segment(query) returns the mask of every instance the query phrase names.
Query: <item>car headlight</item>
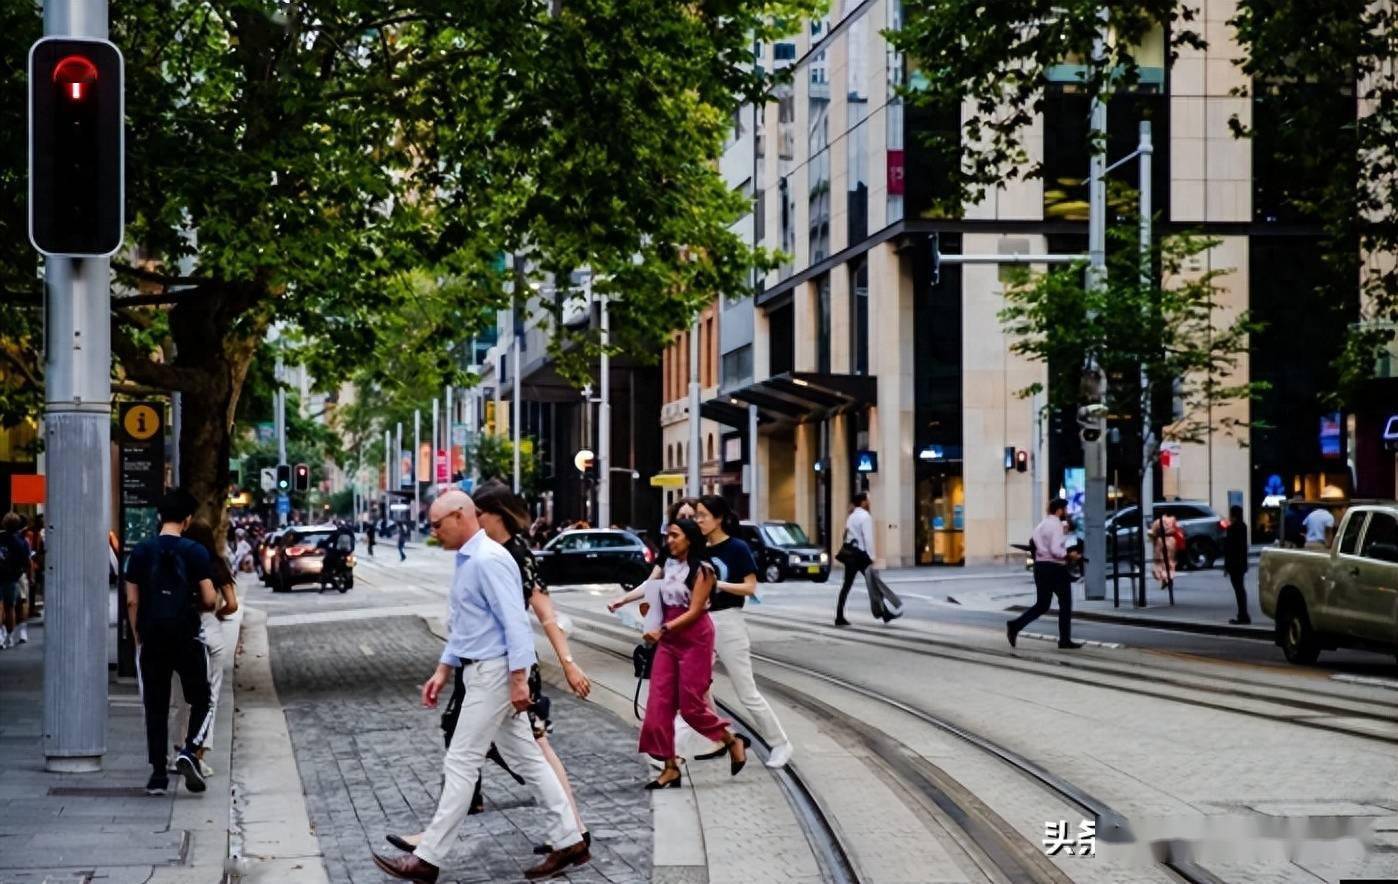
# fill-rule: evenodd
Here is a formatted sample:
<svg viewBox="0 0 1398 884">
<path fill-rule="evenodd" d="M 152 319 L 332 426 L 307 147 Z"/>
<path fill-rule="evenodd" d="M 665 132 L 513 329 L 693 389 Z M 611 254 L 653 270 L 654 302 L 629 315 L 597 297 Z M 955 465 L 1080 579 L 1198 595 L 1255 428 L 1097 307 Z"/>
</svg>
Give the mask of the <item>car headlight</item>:
<svg viewBox="0 0 1398 884">
<path fill-rule="evenodd" d="M 801 562 L 800 555 L 792 553 L 789 557 L 789 564 L 792 566 L 799 566 Z"/>
<path fill-rule="evenodd" d="M 820 561 L 822 565 L 828 564 L 829 560 L 829 553 L 822 551 L 820 554 Z"/>
</svg>

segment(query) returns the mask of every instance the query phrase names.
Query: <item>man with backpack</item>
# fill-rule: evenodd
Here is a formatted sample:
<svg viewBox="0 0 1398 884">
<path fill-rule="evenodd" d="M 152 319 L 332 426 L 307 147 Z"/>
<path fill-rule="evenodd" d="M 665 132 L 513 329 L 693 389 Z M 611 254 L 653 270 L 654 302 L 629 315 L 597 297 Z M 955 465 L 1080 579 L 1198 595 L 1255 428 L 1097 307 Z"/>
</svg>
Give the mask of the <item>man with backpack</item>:
<svg viewBox="0 0 1398 884">
<path fill-rule="evenodd" d="M 168 725 L 172 674 L 179 674 L 184 697 L 190 708 L 188 731 L 184 747 L 177 755 L 175 765 L 190 792 L 203 792 L 206 787 L 194 750 L 204 742 L 211 718 L 207 650 L 200 638 L 202 610 L 212 610 L 218 596 L 210 578 L 210 556 L 201 545 L 183 537 L 197 506 L 193 498 L 181 489 L 164 494 L 157 507 L 161 523 L 160 534 L 135 546 L 127 562 L 124 583 L 129 622 L 133 624 L 137 651 L 138 677 L 145 714 L 149 761 L 153 770 L 145 790 L 151 795 L 164 794 L 170 785 L 167 772 Z"/>
<path fill-rule="evenodd" d="M 28 639 L 24 623 L 24 582 L 31 573 L 30 547 L 21 534 L 25 525 L 24 517 L 10 511 L 0 521 L 0 649 L 12 648 Z"/>
</svg>

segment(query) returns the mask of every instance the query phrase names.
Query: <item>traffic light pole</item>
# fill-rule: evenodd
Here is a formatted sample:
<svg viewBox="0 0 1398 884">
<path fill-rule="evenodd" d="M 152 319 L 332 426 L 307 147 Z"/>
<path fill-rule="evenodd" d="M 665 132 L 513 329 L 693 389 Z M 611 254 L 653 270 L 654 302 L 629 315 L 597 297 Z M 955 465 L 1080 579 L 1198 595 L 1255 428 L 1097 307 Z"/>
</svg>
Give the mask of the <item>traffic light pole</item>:
<svg viewBox="0 0 1398 884">
<path fill-rule="evenodd" d="M 610 363 L 608 349 L 610 342 L 607 294 L 602 294 L 599 299 L 600 319 L 600 340 L 602 348 L 599 373 L 600 399 L 598 413 L 597 446 L 596 456 L 598 477 L 597 495 L 598 503 L 597 527 L 608 528 L 612 525 L 611 502 L 611 476 L 610 457 L 611 435 L 610 378 Z"/>
<path fill-rule="evenodd" d="M 1085 489 L 1084 512 L 1085 599 L 1100 600 L 1106 596 L 1106 549 L 1105 525 L 1107 496 L 1107 437 L 1104 412 L 1096 425 L 1095 439 L 1083 438 Z M 1106 287 L 1106 166 L 1107 108 L 1104 96 L 1095 95 L 1090 108 L 1091 150 L 1089 162 L 1089 261 L 1086 284 L 1091 291 Z M 1084 370 L 1090 379 L 1084 385 L 1093 387 L 1092 402 L 1105 404 L 1107 395 L 1106 380 L 1094 359 Z M 1106 53 L 1106 11 L 1104 7 L 1101 11 L 1101 26 L 1093 48 L 1094 60 L 1100 64 Z"/>
<path fill-rule="evenodd" d="M 43 726 L 46 769 L 56 772 L 100 771 L 107 746 L 108 684 L 107 657 L 108 603 L 108 533 L 111 508 L 110 443 L 110 259 L 50 256 L 45 260 L 46 326 L 45 441 L 47 456 L 45 612 Z M 48 0 L 44 6 L 44 34 L 105 39 L 108 35 L 106 0 Z"/>
</svg>

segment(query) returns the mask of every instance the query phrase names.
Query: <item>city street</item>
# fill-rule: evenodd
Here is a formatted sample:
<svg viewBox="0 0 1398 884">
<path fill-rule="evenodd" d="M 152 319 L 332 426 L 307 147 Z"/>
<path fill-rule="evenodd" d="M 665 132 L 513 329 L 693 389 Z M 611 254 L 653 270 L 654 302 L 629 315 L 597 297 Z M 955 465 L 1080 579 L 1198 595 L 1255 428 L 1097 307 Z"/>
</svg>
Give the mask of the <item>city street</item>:
<svg viewBox="0 0 1398 884">
<path fill-rule="evenodd" d="M 1025 635 L 1014 652 L 1003 641 L 1003 615 L 944 602 L 944 597 L 1022 594 L 1025 579 L 977 575 L 933 583 L 894 582 L 907 598 L 907 616 L 888 627 L 862 619 L 843 631 L 828 625 L 835 584 L 768 585 L 747 615 L 760 683 L 794 741 L 798 752 L 786 776 L 751 767 L 736 781 L 692 777 L 691 816 L 668 807 L 681 796 L 656 792 L 654 844 L 640 787 L 648 775 L 634 751 L 629 652 L 635 634 L 602 607 L 613 590 L 598 586 L 556 588 L 554 600 L 573 620 L 575 653 L 599 687 L 592 703 L 573 702 L 555 685 L 555 745 L 568 767 L 596 836 L 593 864 L 575 880 L 646 880 L 654 856 L 654 880 L 665 880 L 667 841 L 697 835 L 709 881 L 784 880 L 783 866 L 813 880 L 906 881 L 1059 880 L 1088 881 L 1302 881 L 1398 875 L 1398 805 L 1389 786 L 1398 779 L 1398 674 L 1385 658 L 1348 652 L 1320 670 L 1289 667 L 1269 642 L 1100 623 L 1077 623 L 1078 636 L 1104 645 L 1069 653 Z M 267 609 L 273 665 L 311 815 L 331 881 L 377 880 L 366 856 L 384 834 L 425 823 L 436 795 L 440 753 L 434 714 L 417 709 L 416 691 L 439 643 L 427 630 L 441 613 L 450 555 L 425 547 L 411 549 L 408 562 L 366 558 L 351 593 L 247 591 L 248 604 Z M 473 881 L 510 876 L 529 841 L 531 810 L 506 777 L 486 773 L 487 813 L 464 826 L 451 874 Z M 1046 855 L 1045 825 L 1063 820 L 1072 836 L 1085 819 L 1097 823 L 1096 856 Z M 716 698 L 740 717 L 745 714 L 719 677 Z M 1335 681 L 1335 673 L 1368 677 L 1375 685 Z"/>
</svg>

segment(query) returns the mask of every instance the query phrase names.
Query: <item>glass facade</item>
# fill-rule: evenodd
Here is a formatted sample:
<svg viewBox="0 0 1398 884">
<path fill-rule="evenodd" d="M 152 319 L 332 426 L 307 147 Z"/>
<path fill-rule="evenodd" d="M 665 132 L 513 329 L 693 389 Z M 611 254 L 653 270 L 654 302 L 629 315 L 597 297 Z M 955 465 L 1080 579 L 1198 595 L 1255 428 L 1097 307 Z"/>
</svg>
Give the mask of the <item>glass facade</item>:
<svg viewBox="0 0 1398 884">
<path fill-rule="evenodd" d="M 830 138 L 830 86 L 828 76 L 827 50 L 820 50 L 808 65 L 808 74 L 807 155 L 809 159 L 807 166 L 809 243 L 809 261 L 815 263 L 829 256 L 830 242 L 831 193 Z"/>
</svg>

